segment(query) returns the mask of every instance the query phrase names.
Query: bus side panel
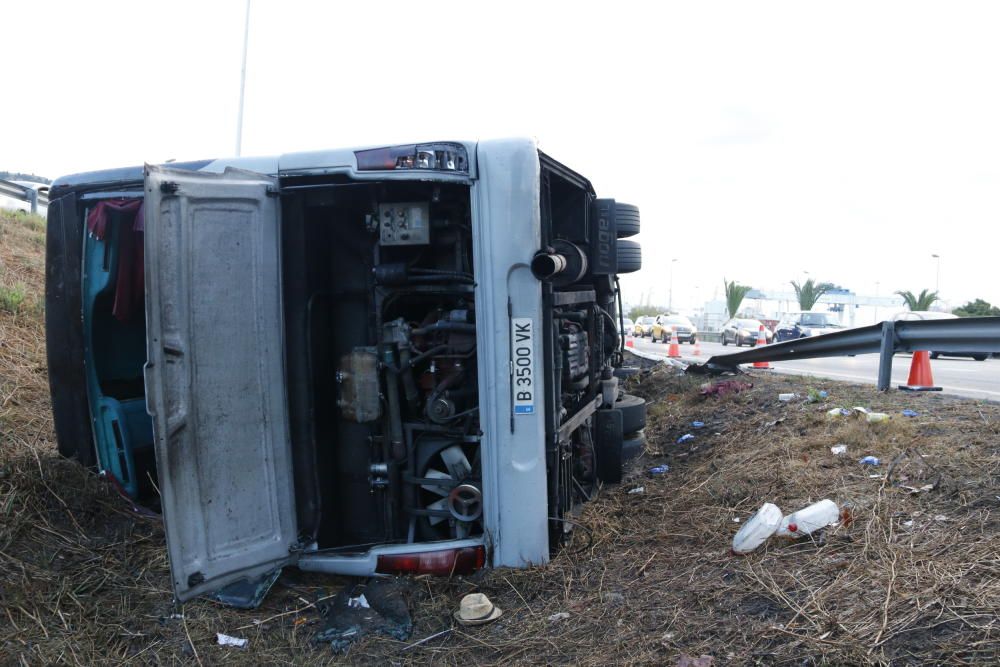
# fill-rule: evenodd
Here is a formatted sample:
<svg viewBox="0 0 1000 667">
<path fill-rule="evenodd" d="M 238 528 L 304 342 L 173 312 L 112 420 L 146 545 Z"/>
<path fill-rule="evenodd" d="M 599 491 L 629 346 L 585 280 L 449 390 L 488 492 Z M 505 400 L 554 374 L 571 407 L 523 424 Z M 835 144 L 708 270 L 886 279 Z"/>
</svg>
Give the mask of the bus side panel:
<svg viewBox="0 0 1000 667">
<path fill-rule="evenodd" d="M 480 415 L 483 432 L 483 480 L 485 527 L 493 546 L 492 566 L 524 567 L 549 561 L 547 484 L 544 439 L 544 398 L 547 379 L 544 375 L 543 317 L 541 284 L 533 276 L 528 265 L 541 243 L 539 197 L 540 168 L 537 147 L 530 139 L 480 142 L 477 157 L 480 178 L 473 190 L 473 221 L 476 275 L 477 341 L 480 354 L 479 388 L 482 406 L 490 407 Z M 533 366 L 530 401 L 512 393 L 513 325 L 534 327 L 530 337 Z"/>
</svg>

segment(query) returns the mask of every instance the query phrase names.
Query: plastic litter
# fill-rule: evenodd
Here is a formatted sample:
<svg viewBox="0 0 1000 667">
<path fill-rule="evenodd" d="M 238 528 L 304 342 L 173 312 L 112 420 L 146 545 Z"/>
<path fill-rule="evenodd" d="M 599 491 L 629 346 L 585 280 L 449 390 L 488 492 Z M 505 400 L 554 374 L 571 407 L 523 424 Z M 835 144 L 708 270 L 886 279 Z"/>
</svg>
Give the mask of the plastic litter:
<svg viewBox="0 0 1000 667">
<path fill-rule="evenodd" d="M 880 459 L 874 456 L 868 455 L 859 460 L 860 465 L 879 466 L 881 463 Z"/>
<path fill-rule="evenodd" d="M 889 415 L 887 413 L 873 412 L 866 412 L 866 418 L 869 423 L 886 421 L 889 419 Z"/>
<path fill-rule="evenodd" d="M 556 622 L 570 618 L 570 613 L 566 612 L 559 612 L 551 615 L 547 618 L 551 622 Z"/>
<path fill-rule="evenodd" d="M 838 444 L 833 446 L 830 450 L 833 454 L 838 456 L 846 454 L 848 449 L 846 444 Z"/>
<path fill-rule="evenodd" d="M 691 426 L 696 429 L 703 428 L 705 424 L 701 421 L 691 421 Z"/>
<path fill-rule="evenodd" d="M 370 606 L 364 594 L 362 594 L 356 597 L 349 598 L 348 603 L 347 602 L 349 608 L 362 609 L 369 609 Z"/>
<path fill-rule="evenodd" d="M 903 411 L 902 409 L 902 414 L 907 417 L 916 417 L 920 414 L 919 413 L 911 409 L 904 409 Z"/>
<path fill-rule="evenodd" d="M 700 395 L 705 396 L 715 396 L 719 397 L 749 389 L 753 387 L 752 383 L 735 380 L 725 380 L 712 383 L 705 383 L 700 386 Z"/>
<path fill-rule="evenodd" d="M 630 495 L 638 494 L 642 494 L 646 491 L 644 486 L 640 486 L 632 489 L 628 491 L 629 496 Z"/>
<path fill-rule="evenodd" d="M 695 436 L 689 433 L 683 435 L 676 440 L 677 444 L 681 444 L 693 440 Z"/>
<path fill-rule="evenodd" d="M 217 643 L 221 646 L 231 646 L 239 648 L 246 648 L 249 642 L 249 640 L 245 638 L 238 638 L 221 633 L 217 633 Z"/>
<path fill-rule="evenodd" d="M 653 475 L 659 475 L 666 474 L 669 470 L 669 466 L 665 464 L 649 468 L 649 473 Z"/>
<path fill-rule="evenodd" d="M 812 403 L 817 402 L 821 400 L 825 400 L 829 395 L 827 391 L 823 390 L 817 390 L 810 388 L 808 392 L 807 402 Z"/>
<path fill-rule="evenodd" d="M 757 548 L 777 531 L 783 517 L 781 510 L 775 505 L 771 503 L 764 503 L 761 507 L 740 529 L 733 538 L 732 551 L 738 554 L 750 553 Z"/>
<path fill-rule="evenodd" d="M 834 408 L 827 411 L 827 415 L 832 417 L 841 416 L 847 416 L 851 414 L 851 411 L 844 408 Z"/>
<path fill-rule="evenodd" d="M 840 508 L 831 500 L 825 499 L 785 516 L 782 520 L 776 532 L 778 536 L 795 538 L 811 534 L 819 529 L 838 522 L 840 517 Z"/>
<path fill-rule="evenodd" d="M 788 402 L 793 400 L 797 397 L 795 393 L 780 393 L 778 396 L 778 400 L 784 402 Z"/>
</svg>

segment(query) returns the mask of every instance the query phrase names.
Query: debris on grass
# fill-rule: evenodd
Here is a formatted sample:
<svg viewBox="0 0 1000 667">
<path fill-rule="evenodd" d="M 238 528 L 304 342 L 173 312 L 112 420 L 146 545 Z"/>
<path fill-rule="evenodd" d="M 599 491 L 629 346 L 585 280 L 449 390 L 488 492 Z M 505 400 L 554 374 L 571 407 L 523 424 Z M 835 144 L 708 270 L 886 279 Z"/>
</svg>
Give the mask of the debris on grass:
<svg viewBox="0 0 1000 667">
<path fill-rule="evenodd" d="M 753 388 L 753 383 L 736 380 L 724 380 L 711 383 L 705 383 L 700 386 L 700 395 L 703 396 L 721 397 L 742 392 Z"/>
<path fill-rule="evenodd" d="M 746 554 L 752 552 L 760 546 L 778 530 L 783 518 L 780 508 L 771 503 L 764 503 L 752 517 L 748 519 L 734 536 L 732 542 L 732 551 L 737 554 Z"/>
<path fill-rule="evenodd" d="M 238 638 L 222 633 L 217 633 L 217 643 L 221 646 L 230 646 L 238 648 L 245 648 L 249 645 L 249 640 L 245 638 Z"/>
</svg>

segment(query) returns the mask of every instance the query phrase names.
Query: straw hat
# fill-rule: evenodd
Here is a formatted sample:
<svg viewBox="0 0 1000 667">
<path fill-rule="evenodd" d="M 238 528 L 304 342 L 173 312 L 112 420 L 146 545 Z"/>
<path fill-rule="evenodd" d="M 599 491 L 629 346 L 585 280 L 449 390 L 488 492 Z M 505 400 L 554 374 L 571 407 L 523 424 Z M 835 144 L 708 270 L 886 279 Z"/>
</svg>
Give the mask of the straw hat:
<svg viewBox="0 0 1000 667">
<path fill-rule="evenodd" d="M 454 617 L 461 625 L 481 625 L 494 621 L 502 615 L 502 610 L 494 605 L 485 594 L 473 593 L 463 597 L 458 610 L 454 612 Z"/>
</svg>

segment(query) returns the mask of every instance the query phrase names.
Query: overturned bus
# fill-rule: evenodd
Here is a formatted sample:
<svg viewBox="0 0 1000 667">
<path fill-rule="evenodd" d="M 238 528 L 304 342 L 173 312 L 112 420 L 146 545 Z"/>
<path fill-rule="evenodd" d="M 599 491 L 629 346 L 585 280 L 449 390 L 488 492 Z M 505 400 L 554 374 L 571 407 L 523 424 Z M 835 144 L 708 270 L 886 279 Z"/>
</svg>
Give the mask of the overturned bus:
<svg viewBox="0 0 1000 667">
<path fill-rule="evenodd" d="M 127 168 L 62 177 L 51 186 L 47 245 L 46 326 L 52 402 L 60 452 L 100 471 L 132 498 L 163 513 L 174 592 L 180 600 L 211 593 L 238 604 L 253 604 L 284 565 L 337 574 L 464 573 L 485 566 L 520 567 L 543 563 L 571 530 L 570 514 L 602 482 L 619 481 L 624 462 L 642 446 L 645 404 L 620 390 L 623 343 L 618 275 L 640 269 L 637 207 L 597 197 L 589 181 L 541 152 L 532 140 L 433 143 Z"/>
</svg>

